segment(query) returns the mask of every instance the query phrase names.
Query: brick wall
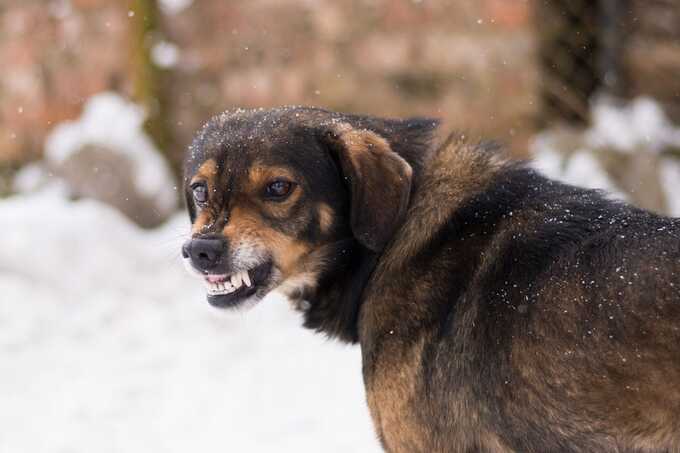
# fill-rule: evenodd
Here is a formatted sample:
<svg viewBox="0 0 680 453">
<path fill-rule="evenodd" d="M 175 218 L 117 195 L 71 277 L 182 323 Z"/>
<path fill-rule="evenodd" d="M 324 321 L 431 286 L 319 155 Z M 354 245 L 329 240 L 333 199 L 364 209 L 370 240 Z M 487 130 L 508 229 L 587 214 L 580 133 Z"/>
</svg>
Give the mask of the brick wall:
<svg viewBox="0 0 680 453">
<path fill-rule="evenodd" d="M 310 104 L 335 109 L 385 115 L 432 115 L 444 118 L 451 127 L 470 130 L 474 134 L 498 137 L 522 151 L 536 112 L 534 48 L 531 26 L 531 6 L 528 0 L 351 0 L 340 2 L 328 0 L 256 0 L 246 1 L 196 0 L 185 11 L 163 16 L 163 39 L 179 46 L 179 61 L 170 74 L 171 109 L 168 113 L 178 153 L 188 141 L 192 133 L 209 115 L 230 107 L 255 107 L 286 104 Z M 45 133 L 57 122 L 77 115 L 84 100 L 93 93 L 111 88 L 129 94 L 130 23 L 141 18 L 129 15 L 126 2 L 111 0 L 5 0 L 0 7 L 0 59 L 6 69 L 0 72 L 0 161 L 24 160 L 39 156 Z"/>
<path fill-rule="evenodd" d="M 118 2 L 102 0 L 47 1 L 9 0 L 0 5 L 0 59 L 3 63 L 3 69 L 0 73 L 0 161 L 24 160 L 34 158 L 40 154 L 45 134 L 56 122 L 77 116 L 84 100 L 93 93 L 114 87 L 125 80 L 126 47 L 125 43 L 126 17 Z"/>
</svg>

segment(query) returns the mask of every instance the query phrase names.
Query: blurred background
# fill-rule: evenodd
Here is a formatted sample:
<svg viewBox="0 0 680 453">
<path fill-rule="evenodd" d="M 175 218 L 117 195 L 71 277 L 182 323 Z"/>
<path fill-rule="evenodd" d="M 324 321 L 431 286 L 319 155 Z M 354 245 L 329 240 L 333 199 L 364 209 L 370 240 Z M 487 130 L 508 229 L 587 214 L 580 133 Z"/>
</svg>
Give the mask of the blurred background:
<svg viewBox="0 0 680 453">
<path fill-rule="evenodd" d="M 494 138 L 553 178 L 584 186 L 604 189 L 616 197 L 660 213 L 680 217 L 680 0 L 200 0 L 0 0 L 0 269 L 0 452 L 179 451 L 378 451 L 364 401 L 358 348 L 341 346 L 298 328 L 300 321 L 282 302 L 261 304 L 248 314 L 228 314 L 208 308 L 199 284 L 185 275 L 179 263 L 179 245 L 187 237 L 188 223 L 181 211 L 179 173 L 182 155 L 194 132 L 212 115 L 229 108 L 301 104 L 385 116 L 430 115 L 444 120 L 443 133 L 457 129 L 474 138 Z"/>
</svg>

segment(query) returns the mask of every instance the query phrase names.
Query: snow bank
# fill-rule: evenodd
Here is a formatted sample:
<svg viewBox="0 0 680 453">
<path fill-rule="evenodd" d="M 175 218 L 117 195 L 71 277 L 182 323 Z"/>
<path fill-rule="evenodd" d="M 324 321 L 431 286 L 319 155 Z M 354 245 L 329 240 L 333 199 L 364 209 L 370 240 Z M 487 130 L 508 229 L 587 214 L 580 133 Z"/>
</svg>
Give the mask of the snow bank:
<svg viewBox="0 0 680 453">
<path fill-rule="evenodd" d="M 578 150 L 566 159 L 556 150 L 545 143 L 541 143 L 539 150 L 534 152 L 533 166 L 548 177 L 574 185 L 586 188 L 603 190 L 615 198 L 625 200 L 626 196 L 616 187 L 598 161 L 587 150 Z"/>
<path fill-rule="evenodd" d="M 648 98 L 639 98 L 626 103 L 608 98 L 600 98 L 592 107 L 592 126 L 585 130 L 558 128 L 548 130 L 534 137 L 530 146 L 534 167 L 548 176 L 571 184 L 588 188 L 603 189 L 616 198 L 635 202 L 634 191 L 651 190 L 651 186 L 657 185 L 665 198 L 665 213 L 674 216 L 680 216 L 680 160 L 661 154 L 668 149 L 680 149 L 680 128 L 673 125 L 656 102 Z M 653 162 L 658 162 L 658 173 L 640 182 L 641 169 L 630 164 L 633 154 L 645 155 Z M 608 154 L 606 161 L 611 164 L 628 162 L 628 167 L 618 166 L 619 175 L 630 176 L 626 180 L 634 180 L 632 187 L 619 186 L 602 163 L 603 152 Z"/>
<path fill-rule="evenodd" d="M 58 166 L 88 145 L 99 145 L 110 151 L 120 153 L 130 161 L 133 174 L 133 180 L 137 190 L 148 198 L 158 203 L 157 209 L 162 213 L 174 208 L 176 201 L 175 185 L 170 168 L 143 130 L 143 125 L 146 116 L 144 110 L 135 104 L 127 101 L 114 92 L 104 92 L 91 97 L 85 104 L 81 117 L 77 120 L 62 123 L 56 126 L 47 137 L 45 145 L 45 158 L 50 164 Z"/>
<path fill-rule="evenodd" d="M 301 328 L 299 318 L 282 301 L 270 301 L 245 314 L 226 313 L 209 307 L 199 284 L 181 269 L 179 247 L 189 228 L 183 215 L 175 218 L 158 230 L 144 231 L 129 223 L 119 212 L 95 201 L 68 202 L 54 186 L 33 195 L 18 195 L 0 202 L 0 369 L 0 452 L 57 452 L 273 452 L 329 452 L 379 452 L 367 411 L 361 377 L 359 349 L 341 346 Z"/>
<path fill-rule="evenodd" d="M 680 129 L 674 127 L 668 119 L 660 105 L 651 98 L 642 97 L 635 99 L 626 105 L 605 97 L 594 103 L 591 114 L 593 125 L 586 133 L 586 137 L 592 148 L 610 147 L 623 152 L 633 152 L 641 149 L 654 152 L 658 152 L 668 146 L 680 146 Z"/>
</svg>

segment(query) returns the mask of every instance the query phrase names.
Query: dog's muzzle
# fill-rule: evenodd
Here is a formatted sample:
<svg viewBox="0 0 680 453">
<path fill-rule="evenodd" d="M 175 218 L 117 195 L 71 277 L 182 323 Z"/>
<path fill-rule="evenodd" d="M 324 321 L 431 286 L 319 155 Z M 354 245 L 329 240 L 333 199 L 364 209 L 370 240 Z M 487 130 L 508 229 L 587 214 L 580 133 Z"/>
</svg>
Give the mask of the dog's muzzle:
<svg viewBox="0 0 680 453">
<path fill-rule="evenodd" d="M 207 274 L 217 270 L 220 267 L 224 267 L 223 258 L 226 254 L 227 250 L 227 241 L 221 238 L 211 237 L 201 237 L 192 239 L 186 242 L 182 248 L 182 254 L 185 259 L 190 259 L 192 264 L 196 270 Z"/>
<path fill-rule="evenodd" d="M 233 306 L 253 295 L 261 288 L 265 288 L 272 270 L 272 264 L 270 260 L 265 260 L 245 266 L 241 263 L 234 264 L 230 258 L 228 241 L 221 236 L 213 235 L 207 235 L 194 238 L 183 244 L 182 249 L 183 262 L 189 273 L 198 277 L 202 280 L 206 288 L 209 302 L 216 306 Z"/>
</svg>

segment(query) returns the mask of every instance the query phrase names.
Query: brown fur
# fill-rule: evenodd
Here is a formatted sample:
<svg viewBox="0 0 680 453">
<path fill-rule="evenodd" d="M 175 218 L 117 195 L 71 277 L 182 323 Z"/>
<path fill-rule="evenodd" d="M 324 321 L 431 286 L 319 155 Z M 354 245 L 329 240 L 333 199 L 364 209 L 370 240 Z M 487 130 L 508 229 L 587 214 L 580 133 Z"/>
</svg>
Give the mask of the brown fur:
<svg viewBox="0 0 680 453">
<path fill-rule="evenodd" d="M 192 225 L 192 235 L 196 235 L 200 234 L 210 227 L 213 222 L 213 217 L 209 210 L 205 210 L 200 213 Z"/>
<path fill-rule="evenodd" d="M 333 210 L 328 204 L 324 203 L 319 203 L 317 207 L 317 211 L 319 218 L 319 222 L 321 231 L 325 234 L 330 233 L 334 222 L 334 215 Z"/>
<path fill-rule="evenodd" d="M 204 162 L 200 166 L 191 180 L 191 183 L 195 182 L 199 180 L 203 180 L 207 181 L 211 190 L 215 190 L 215 184 L 214 180 L 218 173 L 217 162 L 213 159 L 209 159 Z"/>
<path fill-rule="evenodd" d="M 435 123 L 424 119 L 388 120 L 295 107 L 264 111 L 237 111 L 218 116 L 203 129 L 192 146 L 194 160 L 187 161 L 187 183 L 197 174 L 214 179 L 219 197 L 203 211 L 188 203 L 197 237 L 218 232 L 232 245 L 250 241 L 268 252 L 285 279 L 279 286 L 304 313 L 306 326 L 361 345 L 367 400 L 378 436 L 387 452 L 530 452 L 680 453 L 680 220 L 665 218 L 605 199 L 600 194 L 556 183 L 507 158 L 493 145 L 467 143 L 454 137 L 438 148 L 429 145 Z M 298 183 L 288 199 L 275 203 L 261 199 L 262 186 L 282 175 Z"/>
<path fill-rule="evenodd" d="M 556 268 L 549 274 L 558 276 L 560 283 L 546 287 L 540 299 L 563 302 L 532 310 L 530 335 L 513 338 L 509 366 L 517 375 L 506 383 L 513 392 L 500 391 L 498 397 L 504 400 L 506 416 L 522 418 L 533 424 L 542 425 L 567 439 L 578 435 L 584 444 L 598 445 L 595 449 L 566 444 L 564 451 L 676 452 L 680 449 L 680 373 L 677 348 L 678 328 L 666 323 L 661 332 L 659 323 L 678 319 L 679 292 L 665 294 L 660 286 L 655 289 L 659 297 L 675 300 L 675 305 L 667 305 L 666 316 L 653 315 L 656 327 L 644 327 L 647 307 L 635 313 L 618 310 L 615 316 L 628 327 L 617 334 L 623 337 L 637 335 L 635 346 L 622 344 L 606 330 L 593 324 L 590 331 L 581 307 L 594 291 L 585 280 L 616 280 L 620 276 L 578 274 L 568 277 L 574 271 Z M 421 369 L 424 352 L 408 360 L 404 354 L 421 344 L 435 341 L 424 327 L 434 322 L 432 309 L 425 304 L 436 283 L 447 277 L 430 271 L 431 280 L 415 268 L 414 257 L 433 237 L 443 221 L 459 208 L 464 199 L 482 191 L 497 173 L 503 171 L 502 161 L 487 158 L 467 145 L 451 143 L 434 160 L 420 192 L 413 200 L 406 221 L 378 266 L 367 292 L 361 320 L 364 363 L 371 363 L 366 374 L 369 405 L 389 452 L 432 451 L 515 451 L 484 423 L 484 410 L 463 381 L 457 383 L 457 390 L 451 389 L 444 405 L 448 410 L 436 412 L 452 421 L 448 433 L 436 435 L 428 423 L 436 424 L 436 419 L 425 421 L 413 416 L 414 412 L 428 412 L 426 401 L 430 399 L 423 388 L 413 384 L 415 370 Z M 460 321 L 454 337 L 462 349 L 459 360 L 465 360 L 465 346 L 472 334 L 467 330 L 485 321 L 475 307 L 461 306 L 456 316 Z M 639 270 L 614 293 L 623 301 L 639 298 L 640 287 L 648 287 L 652 280 L 647 272 Z M 505 221 L 516 232 L 527 232 L 532 213 L 517 212 Z M 495 266 L 498 258 L 491 253 L 480 256 L 479 268 Z M 498 250 L 505 244 L 507 236 L 500 236 L 487 249 Z M 589 343 L 606 345 L 594 359 Z M 517 304 L 517 313 L 527 313 L 531 305 Z M 599 375 L 586 372 L 594 366 L 603 370 Z M 398 407 L 392 402 L 394 398 L 402 399 Z M 569 424 L 567 414 L 574 414 Z M 423 447 L 422 437 L 429 439 Z M 436 374 L 429 380 L 438 381 Z"/>
<path fill-rule="evenodd" d="M 488 157 L 481 155 L 475 146 L 464 142 L 460 137 L 452 134 L 440 149 L 450 151 L 437 153 L 426 168 L 422 177 L 422 184 L 415 198 L 410 205 L 406 222 L 397 233 L 392 250 L 384 256 L 385 267 L 393 271 L 409 261 L 431 238 L 444 220 L 451 216 L 469 196 L 482 190 L 502 167 L 503 159 L 495 158 L 493 164 L 489 165 Z M 432 201 L 446 199 L 445 203 L 437 204 Z"/>
<path fill-rule="evenodd" d="M 387 140 L 371 131 L 356 129 L 343 123 L 334 128 L 337 135 L 338 157 L 344 173 L 350 180 L 351 194 L 353 201 L 351 212 L 351 224 L 355 237 L 371 249 L 376 251 L 381 250 L 390 239 L 397 225 L 401 223 L 409 201 L 412 178 L 412 167 L 402 158 L 393 152 Z"/>
<path fill-rule="evenodd" d="M 280 269 L 284 277 L 289 277 L 297 267 L 301 259 L 311 251 L 311 245 L 299 240 L 297 240 L 270 227 L 255 210 L 236 206 L 232 208 L 229 221 L 222 231 L 224 235 L 231 243 L 236 244 L 243 242 L 251 242 L 269 250 Z"/>
</svg>

